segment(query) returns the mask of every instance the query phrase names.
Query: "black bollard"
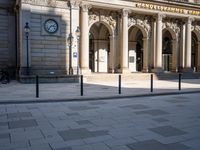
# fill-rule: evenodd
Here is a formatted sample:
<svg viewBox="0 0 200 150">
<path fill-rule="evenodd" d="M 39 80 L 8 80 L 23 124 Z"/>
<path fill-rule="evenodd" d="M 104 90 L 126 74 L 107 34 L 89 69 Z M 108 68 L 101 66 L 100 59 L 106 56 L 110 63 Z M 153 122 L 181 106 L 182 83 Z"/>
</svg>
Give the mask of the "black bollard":
<svg viewBox="0 0 200 150">
<path fill-rule="evenodd" d="M 39 98 L 39 77 L 40 76 L 36 75 L 36 98 Z"/>
<path fill-rule="evenodd" d="M 183 74 L 179 73 L 179 92 L 181 89 L 181 79 L 182 75 Z"/>
<path fill-rule="evenodd" d="M 81 82 L 80 86 L 81 96 L 83 96 L 83 75 L 81 75 Z"/>
<path fill-rule="evenodd" d="M 150 84 L 151 86 L 150 91 L 153 92 L 153 74 L 151 74 L 151 79 Z"/>
<path fill-rule="evenodd" d="M 121 75 L 119 75 L 119 82 L 118 93 L 121 94 Z"/>
</svg>

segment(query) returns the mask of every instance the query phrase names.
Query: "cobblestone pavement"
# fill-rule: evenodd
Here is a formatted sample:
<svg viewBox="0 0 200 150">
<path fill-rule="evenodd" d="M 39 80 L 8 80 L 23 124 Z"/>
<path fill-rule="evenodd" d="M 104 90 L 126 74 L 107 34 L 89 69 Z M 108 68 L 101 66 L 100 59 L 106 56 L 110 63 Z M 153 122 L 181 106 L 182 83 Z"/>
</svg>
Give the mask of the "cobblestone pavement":
<svg viewBox="0 0 200 150">
<path fill-rule="evenodd" d="M 0 105 L 0 150 L 200 150 L 200 105 L 199 94 L 183 94 L 185 95 L 164 96 L 110 100 L 102 100 L 78 102 L 41 103 L 27 104 L 14 104 Z"/>
</svg>

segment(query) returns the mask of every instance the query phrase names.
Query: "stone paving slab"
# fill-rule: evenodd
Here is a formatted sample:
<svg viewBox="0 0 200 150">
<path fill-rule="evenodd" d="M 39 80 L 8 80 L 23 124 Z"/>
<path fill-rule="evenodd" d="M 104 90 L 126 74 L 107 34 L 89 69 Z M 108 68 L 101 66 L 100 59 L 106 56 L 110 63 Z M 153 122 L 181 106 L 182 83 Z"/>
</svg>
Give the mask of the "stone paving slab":
<svg viewBox="0 0 200 150">
<path fill-rule="evenodd" d="M 170 101 L 172 100 L 176 100 L 178 97 L 173 95 L 169 96 L 145 97 L 120 99 L 88 101 L 83 101 L 48 103 L 11 104 L 0 105 L 0 116 L 1 127 L 8 127 L 3 130 L 0 130 L 0 150 L 8 149 L 13 150 L 60 150 L 64 149 L 71 150 L 199 150 L 200 132 L 200 111 L 199 107 L 200 103 L 199 98 L 199 93 L 195 94 L 187 94 L 178 96 L 179 101 L 183 98 L 184 107 L 179 107 L 180 102 L 176 103 Z"/>
<path fill-rule="evenodd" d="M 150 128 L 149 130 L 161 135 L 165 137 L 168 137 L 181 135 L 186 134 L 186 132 L 171 126 L 160 126 L 162 127 Z"/>
<path fill-rule="evenodd" d="M 11 129 L 20 128 L 32 127 L 37 126 L 37 124 L 36 120 L 32 119 L 29 119 L 25 120 L 21 120 L 15 121 L 11 121 L 7 124 L 9 124 L 9 128 Z"/>
</svg>

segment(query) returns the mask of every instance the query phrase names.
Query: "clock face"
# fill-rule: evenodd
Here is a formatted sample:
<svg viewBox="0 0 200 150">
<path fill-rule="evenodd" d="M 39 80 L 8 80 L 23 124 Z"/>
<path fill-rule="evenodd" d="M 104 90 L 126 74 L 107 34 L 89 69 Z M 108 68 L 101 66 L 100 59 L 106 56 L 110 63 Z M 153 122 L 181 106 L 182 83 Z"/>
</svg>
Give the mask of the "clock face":
<svg viewBox="0 0 200 150">
<path fill-rule="evenodd" d="M 58 24 L 55 20 L 51 19 L 49 19 L 45 22 L 44 26 L 45 30 L 49 33 L 53 33 L 57 32 L 58 28 Z"/>
</svg>

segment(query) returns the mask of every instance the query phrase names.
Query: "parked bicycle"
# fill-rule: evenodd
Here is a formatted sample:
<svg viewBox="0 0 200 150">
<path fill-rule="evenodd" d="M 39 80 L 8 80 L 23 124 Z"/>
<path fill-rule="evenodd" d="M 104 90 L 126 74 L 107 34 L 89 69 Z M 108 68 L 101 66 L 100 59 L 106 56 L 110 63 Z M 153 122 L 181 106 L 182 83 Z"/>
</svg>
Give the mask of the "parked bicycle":
<svg viewBox="0 0 200 150">
<path fill-rule="evenodd" d="M 1 69 L 0 72 L 0 81 L 2 84 L 6 84 L 10 82 L 9 74 L 7 70 L 3 69 Z"/>
</svg>

